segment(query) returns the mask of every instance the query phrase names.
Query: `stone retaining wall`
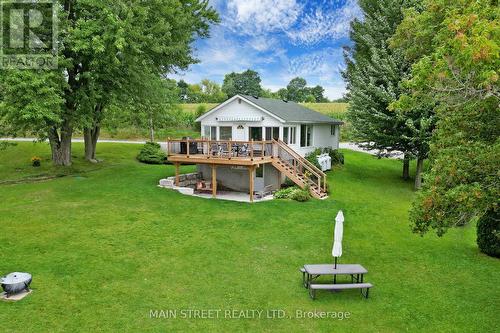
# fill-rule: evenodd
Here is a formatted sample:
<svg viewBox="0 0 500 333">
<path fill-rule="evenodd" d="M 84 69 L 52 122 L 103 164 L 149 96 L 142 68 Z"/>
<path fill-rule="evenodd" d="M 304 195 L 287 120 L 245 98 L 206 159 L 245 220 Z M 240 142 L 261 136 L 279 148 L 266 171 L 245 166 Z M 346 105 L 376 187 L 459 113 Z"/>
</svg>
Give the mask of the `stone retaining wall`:
<svg viewBox="0 0 500 333">
<path fill-rule="evenodd" d="M 187 174 L 183 174 L 179 175 L 179 183 L 178 187 L 195 187 L 198 181 L 203 179 L 202 178 L 202 174 L 200 173 L 191 173 Z M 160 182 L 160 186 L 165 187 L 172 187 L 176 186 L 175 183 L 175 176 L 171 177 L 169 177 L 165 179 L 161 179 Z"/>
</svg>

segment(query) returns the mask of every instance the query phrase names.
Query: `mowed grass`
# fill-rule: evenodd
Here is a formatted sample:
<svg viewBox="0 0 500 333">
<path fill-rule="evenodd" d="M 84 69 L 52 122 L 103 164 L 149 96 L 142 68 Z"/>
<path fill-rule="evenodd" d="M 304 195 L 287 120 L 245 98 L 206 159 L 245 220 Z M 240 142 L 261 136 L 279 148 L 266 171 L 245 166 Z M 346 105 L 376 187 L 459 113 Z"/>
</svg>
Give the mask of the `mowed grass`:
<svg viewBox="0 0 500 333">
<path fill-rule="evenodd" d="M 61 169 L 48 166 L 33 170 L 28 165 L 33 154 L 49 158 L 49 150 L 46 144 L 19 143 L 17 147 L 0 152 L 0 180 L 23 179 L 29 182 L 0 186 L 0 273 L 27 271 L 33 274 L 33 293 L 19 303 L 0 302 L 1 332 L 116 331 L 205 332 L 495 332 L 500 325 L 498 313 L 500 297 L 500 261 L 479 253 L 475 241 L 475 226 L 450 230 L 442 239 L 430 234 L 422 238 L 411 233 L 406 215 L 413 196 L 411 185 L 400 180 L 401 163 L 394 160 L 379 160 L 367 154 L 346 151 L 346 166 L 330 173 L 328 177 L 333 192 L 328 200 L 303 203 L 276 200 L 262 203 L 248 204 L 188 197 L 156 186 L 159 179 L 174 174 L 173 166 L 155 166 L 139 164 L 134 158 L 140 146 L 119 144 L 98 144 L 98 154 L 105 161 L 95 166 L 81 160 L 82 144 L 74 144 L 75 167 L 63 177 L 45 181 L 31 182 L 36 173 L 53 175 L 61 173 Z M 317 300 L 311 301 L 301 283 L 299 267 L 306 263 L 332 263 L 331 251 L 334 216 L 340 208 L 346 216 L 341 263 L 360 263 L 369 270 L 365 280 L 375 284 L 367 301 L 356 291 L 344 291 L 339 293 L 319 292 Z M 150 319 L 150 311 L 162 309 L 284 310 L 287 316 L 282 319 L 228 319 L 201 319 Z M 349 319 L 296 319 L 296 311 L 341 311 L 350 313 Z M 193 171 L 193 166 L 185 166 L 182 172 Z"/>
</svg>

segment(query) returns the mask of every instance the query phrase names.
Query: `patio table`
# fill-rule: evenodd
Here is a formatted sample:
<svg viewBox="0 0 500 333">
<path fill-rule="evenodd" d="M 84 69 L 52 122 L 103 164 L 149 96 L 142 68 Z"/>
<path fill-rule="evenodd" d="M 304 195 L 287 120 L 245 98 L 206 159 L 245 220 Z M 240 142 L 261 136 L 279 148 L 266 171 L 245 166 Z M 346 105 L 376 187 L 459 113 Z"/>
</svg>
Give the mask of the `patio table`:
<svg viewBox="0 0 500 333">
<path fill-rule="evenodd" d="M 336 275 L 350 275 L 352 282 L 363 283 L 364 275 L 369 272 L 362 266 L 358 264 L 337 264 L 336 269 L 334 264 L 309 264 L 304 266 L 303 283 L 305 288 L 308 288 L 312 281 L 313 281 L 322 275 L 332 275 L 334 278 L 334 283 L 336 283 Z"/>
</svg>

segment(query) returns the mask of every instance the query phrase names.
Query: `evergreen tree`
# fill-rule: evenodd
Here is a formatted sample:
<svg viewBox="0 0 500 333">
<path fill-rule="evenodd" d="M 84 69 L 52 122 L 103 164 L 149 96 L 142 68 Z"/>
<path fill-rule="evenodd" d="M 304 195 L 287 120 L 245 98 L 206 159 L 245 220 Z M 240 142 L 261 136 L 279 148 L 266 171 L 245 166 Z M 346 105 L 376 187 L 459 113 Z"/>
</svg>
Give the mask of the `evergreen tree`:
<svg viewBox="0 0 500 333">
<path fill-rule="evenodd" d="M 354 48 L 345 50 L 345 56 L 347 67 L 343 74 L 347 84 L 349 105 L 347 117 L 352 125 L 353 134 L 356 140 L 364 143 L 371 148 L 391 151 L 397 150 L 405 152 L 403 171 L 403 178 L 409 179 L 409 159 L 411 152 L 405 120 L 394 111 L 389 109 L 389 104 L 398 99 L 402 91 L 400 83 L 409 72 L 410 66 L 399 49 L 390 49 L 388 40 L 395 32 L 398 25 L 403 20 L 403 8 L 408 5 L 408 1 L 400 0 L 358 0 L 365 17 L 361 20 L 356 20 L 352 23 L 350 36 L 354 43 Z"/>
</svg>

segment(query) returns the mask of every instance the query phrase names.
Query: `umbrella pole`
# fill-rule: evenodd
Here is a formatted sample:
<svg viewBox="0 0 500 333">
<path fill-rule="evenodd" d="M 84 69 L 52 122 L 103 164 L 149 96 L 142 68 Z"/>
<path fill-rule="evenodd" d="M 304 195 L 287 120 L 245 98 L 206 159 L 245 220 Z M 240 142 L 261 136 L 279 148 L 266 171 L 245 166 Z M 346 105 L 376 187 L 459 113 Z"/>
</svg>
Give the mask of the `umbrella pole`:
<svg viewBox="0 0 500 333">
<path fill-rule="evenodd" d="M 337 266 L 337 257 L 335 257 L 334 262 L 334 267 L 336 270 Z"/>
</svg>

